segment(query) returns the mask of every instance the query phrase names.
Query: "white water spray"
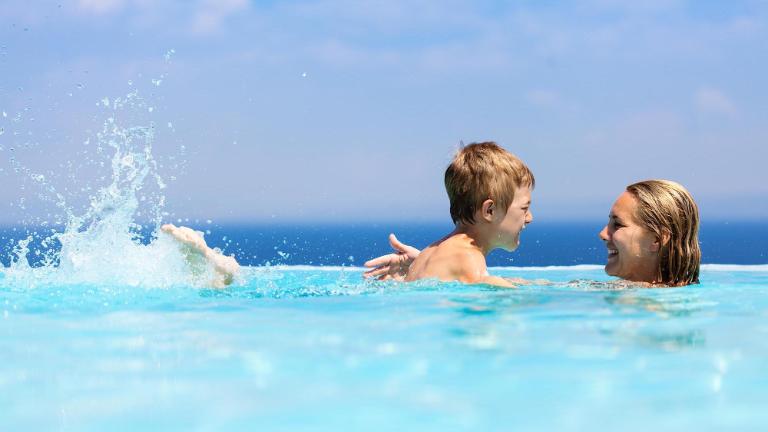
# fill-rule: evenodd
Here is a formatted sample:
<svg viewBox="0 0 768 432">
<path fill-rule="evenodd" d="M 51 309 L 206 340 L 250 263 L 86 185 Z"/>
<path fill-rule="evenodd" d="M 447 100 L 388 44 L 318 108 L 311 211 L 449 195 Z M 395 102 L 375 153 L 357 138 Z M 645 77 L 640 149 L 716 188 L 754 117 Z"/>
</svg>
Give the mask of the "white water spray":
<svg viewBox="0 0 768 432">
<path fill-rule="evenodd" d="M 11 283 L 18 287 L 31 287 L 41 284 L 87 284 L 154 287 L 164 287 L 176 285 L 202 285 L 212 278 L 209 273 L 202 274 L 190 272 L 185 258 L 176 242 L 159 231 L 165 204 L 164 190 L 166 186 L 158 172 L 158 165 L 152 154 L 154 138 L 154 125 L 138 126 L 123 126 L 119 115 L 147 108 L 136 90 L 122 98 L 117 98 L 110 104 L 107 98 L 102 99 L 103 105 L 112 111 L 97 136 L 96 152 L 106 159 L 111 151 L 109 162 L 111 169 L 110 183 L 102 187 L 89 199 L 90 204 L 82 214 L 78 213 L 44 176 L 37 175 L 23 168 L 17 170 L 33 179 L 64 214 L 65 226 L 63 232 L 54 232 L 42 240 L 43 251 L 35 251 L 44 256 L 41 267 L 31 267 L 27 258 L 32 237 L 17 242 L 10 267 L 5 270 L 4 284 Z M 149 238 L 142 240 L 140 220 L 152 228 Z"/>
</svg>

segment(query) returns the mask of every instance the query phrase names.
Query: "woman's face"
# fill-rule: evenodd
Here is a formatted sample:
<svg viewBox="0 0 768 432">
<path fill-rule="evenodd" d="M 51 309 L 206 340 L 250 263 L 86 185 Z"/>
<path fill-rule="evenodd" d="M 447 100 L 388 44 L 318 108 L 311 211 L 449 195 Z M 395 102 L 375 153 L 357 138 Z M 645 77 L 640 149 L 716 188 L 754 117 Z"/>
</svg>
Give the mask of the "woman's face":
<svg viewBox="0 0 768 432">
<path fill-rule="evenodd" d="M 608 258 L 605 268 L 606 274 L 631 281 L 656 282 L 659 259 L 659 243 L 655 235 L 640 225 L 636 218 L 638 204 L 636 198 L 628 192 L 623 192 L 612 206 L 609 216 L 609 221 L 599 234 L 600 238 L 604 241 L 608 250 Z"/>
</svg>

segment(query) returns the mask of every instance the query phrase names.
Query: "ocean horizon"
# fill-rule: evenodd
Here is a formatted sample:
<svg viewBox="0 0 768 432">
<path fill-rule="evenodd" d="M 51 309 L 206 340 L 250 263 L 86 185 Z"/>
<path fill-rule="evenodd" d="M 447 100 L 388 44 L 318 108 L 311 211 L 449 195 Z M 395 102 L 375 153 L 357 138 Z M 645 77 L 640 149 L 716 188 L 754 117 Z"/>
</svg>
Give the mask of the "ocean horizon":
<svg viewBox="0 0 768 432">
<path fill-rule="evenodd" d="M 419 248 L 423 248 L 451 231 L 451 223 L 356 222 L 344 224 L 340 223 L 297 224 L 233 223 L 224 224 L 192 221 L 183 224 L 204 232 L 208 244 L 222 249 L 225 254 L 233 254 L 243 266 L 333 266 L 360 267 L 367 260 L 389 252 L 388 233 L 395 233 L 401 241 Z M 489 267 L 532 267 L 602 265 L 606 258 L 605 246 L 598 236 L 603 222 L 546 222 L 533 223 L 522 233 L 520 246 L 515 252 L 493 251 L 487 258 Z M 701 224 L 700 241 L 702 252 L 702 264 L 737 265 L 768 265 L 768 223 L 761 221 L 714 221 Z M 8 267 L 16 241 L 32 234 L 34 239 L 30 246 L 29 261 L 33 266 L 40 263 L 45 249 L 40 242 L 54 230 L 61 233 L 61 227 L 0 226 L 0 263 Z M 145 243 L 152 237 L 146 228 L 141 234 Z"/>
</svg>

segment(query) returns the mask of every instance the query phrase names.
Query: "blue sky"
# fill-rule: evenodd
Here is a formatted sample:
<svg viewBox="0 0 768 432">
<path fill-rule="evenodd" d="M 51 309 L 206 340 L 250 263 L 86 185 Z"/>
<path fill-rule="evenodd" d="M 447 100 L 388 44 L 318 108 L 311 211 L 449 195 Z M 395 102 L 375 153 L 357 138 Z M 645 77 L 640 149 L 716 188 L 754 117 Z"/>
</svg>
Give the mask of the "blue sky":
<svg viewBox="0 0 768 432">
<path fill-rule="evenodd" d="M 768 139 L 768 1 L 599 0 L 573 1 L 355 1 L 347 0 L 250 2 L 245 0 L 191 1 L 107 0 L 40 2 L 0 0 L 0 112 L 0 147 L 0 222 L 14 222 L 57 213 L 40 184 L 14 169 L 12 158 L 77 203 L 103 183 L 97 170 L 79 165 L 77 160 L 96 157 L 84 143 L 95 135 L 108 115 L 98 101 L 118 98 L 137 88 L 155 110 L 135 116 L 137 125 L 151 120 L 157 127 L 154 149 L 169 186 L 165 191 L 169 216 L 232 221 L 304 223 L 338 221 L 429 221 L 449 218 L 441 174 L 460 141 L 495 140 L 526 161 L 537 175 L 533 212 L 539 220 L 604 219 L 613 200 L 628 183 L 647 178 L 669 178 L 685 184 L 698 200 L 705 220 L 768 218 L 768 177 L 764 168 Z"/>
</svg>

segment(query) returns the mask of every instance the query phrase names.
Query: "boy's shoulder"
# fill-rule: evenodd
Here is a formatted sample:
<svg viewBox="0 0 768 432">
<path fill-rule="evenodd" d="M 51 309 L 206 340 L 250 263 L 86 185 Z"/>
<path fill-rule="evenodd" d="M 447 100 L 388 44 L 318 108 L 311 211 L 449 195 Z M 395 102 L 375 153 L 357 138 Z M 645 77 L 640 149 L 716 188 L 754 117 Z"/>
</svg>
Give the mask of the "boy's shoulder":
<svg viewBox="0 0 768 432">
<path fill-rule="evenodd" d="M 458 241 L 454 239 L 446 239 L 438 244 L 432 245 L 424 251 L 428 256 L 423 268 L 424 273 L 439 277 L 444 280 L 457 280 L 466 283 L 477 283 L 487 275 L 487 268 L 484 255 L 475 247 L 466 242 Z"/>
<path fill-rule="evenodd" d="M 485 256 L 475 248 L 458 245 L 445 249 L 444 254 L 443 263 L 446 263 L 452 274 L 449 280 L 456 280 L 464 283 L 475 284 L 480 283 L 493 285 L 503 287 L 514 287 L 515 285 L 503 278 L 495 276 L 491 276 L 488 272 Z"/>
</svg>

